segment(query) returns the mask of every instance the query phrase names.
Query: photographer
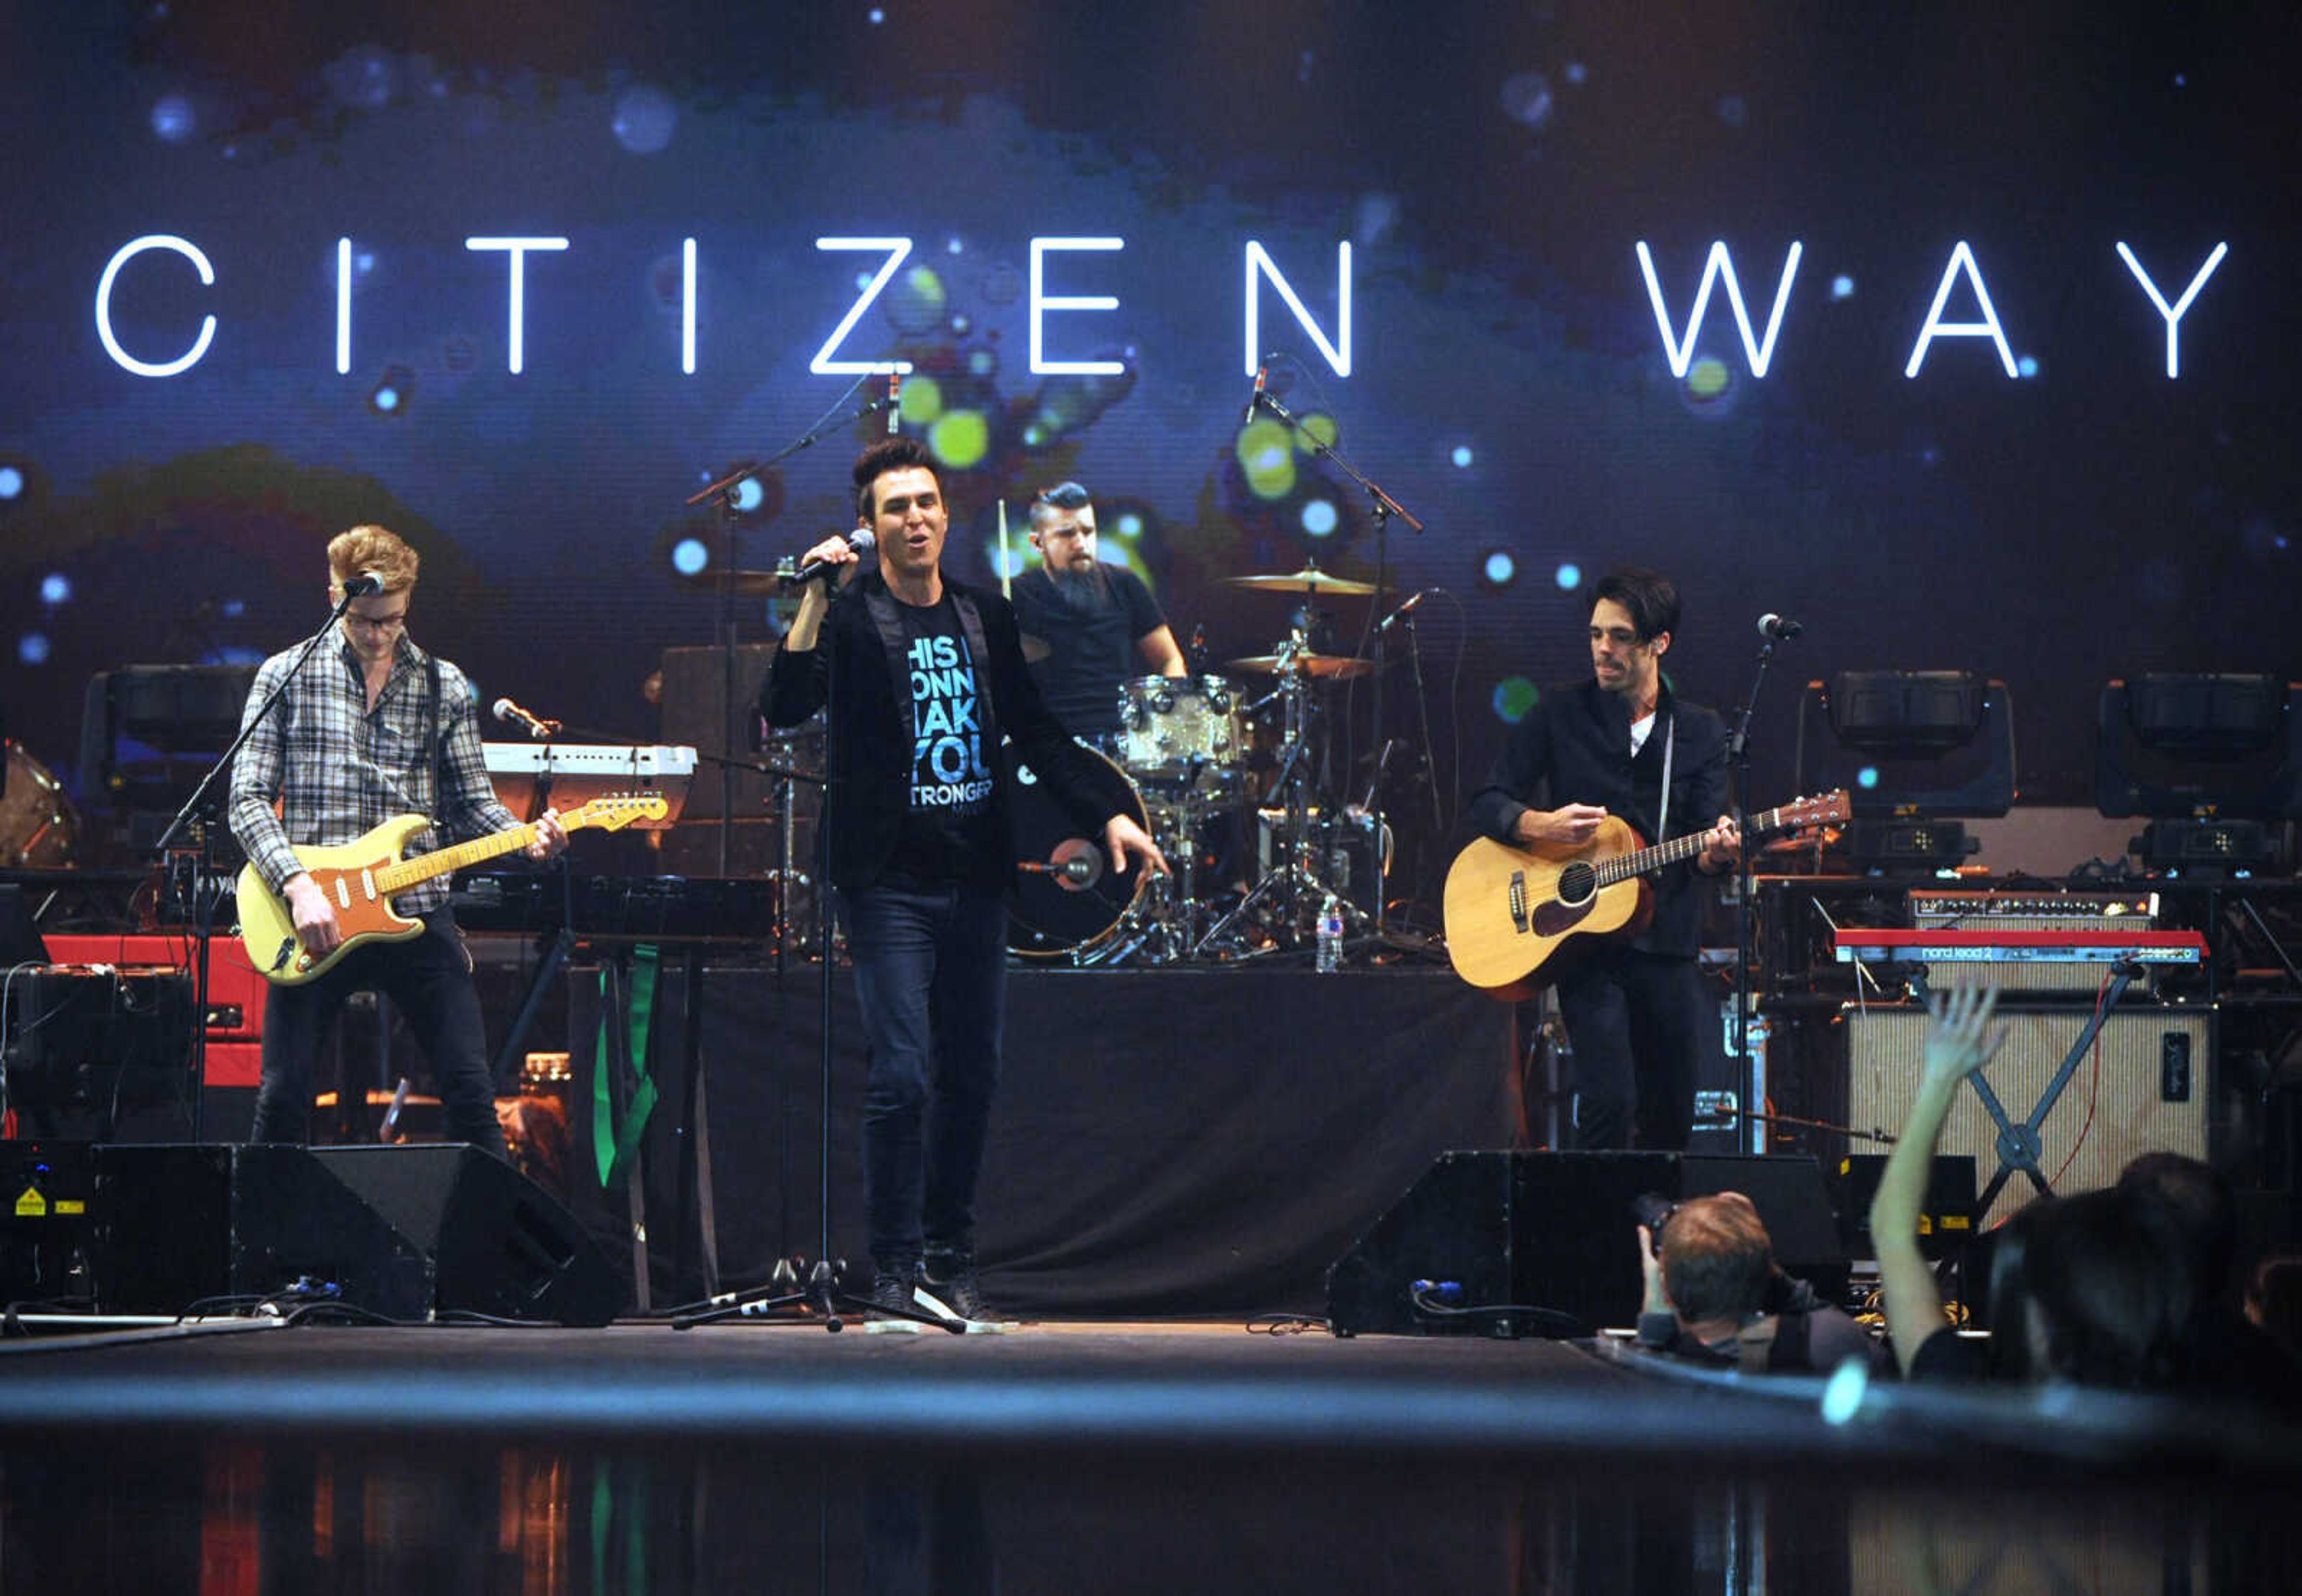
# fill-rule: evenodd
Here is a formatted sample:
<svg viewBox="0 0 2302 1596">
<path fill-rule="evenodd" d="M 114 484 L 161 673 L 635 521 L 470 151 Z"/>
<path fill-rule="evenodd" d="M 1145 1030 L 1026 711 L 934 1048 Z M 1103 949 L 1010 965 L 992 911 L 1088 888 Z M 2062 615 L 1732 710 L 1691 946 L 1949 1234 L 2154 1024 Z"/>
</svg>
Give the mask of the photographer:
<svg viewBox="0 0 2302 1596">
<path fill-rule="evenodd" d="M 1738 1192 L 1695 1197 L 1656 1214 L 1659 1231 L 1641 1222 L 1637 1235 L 1645 1288 L 1637 1338 L 1641 1345 L 1691 1362 L 1750 1373 L 1828 1373 L 1853 1357 L 1875 1369 L 1883 1366 L 1881 1353 L 1869 1336 L 1844 1312 L 1821 1301 L 1806 1283 L 1785 1273 L 1776 1263 L 1769 1233 L 1749 1198 Z"/>
</svg>

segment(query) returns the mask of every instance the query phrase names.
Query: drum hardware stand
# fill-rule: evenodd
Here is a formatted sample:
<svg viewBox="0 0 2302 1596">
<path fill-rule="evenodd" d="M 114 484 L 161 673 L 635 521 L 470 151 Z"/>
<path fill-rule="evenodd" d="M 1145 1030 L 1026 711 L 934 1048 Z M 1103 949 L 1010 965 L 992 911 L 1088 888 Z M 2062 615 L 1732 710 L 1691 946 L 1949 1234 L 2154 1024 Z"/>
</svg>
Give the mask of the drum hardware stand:
<svg viewBox="0 0 2302 1596">
<path fill-rule="evenodd" d="M 1301 425 L 1281 402 L 1259 382 L 1248 408 L 1262 407 L 1283 422 L 1291 433 L 1306 442 L 1313 456 L 1327 459 L 1367 493 L 1374 525 L 1376 561 L 1375 598 L 1379 605 L 1388 593 L 1388 524 L 1394 515 L 1420 536 L 1425 525 L 1318 434 Z M 1377 876 L 1372 929 L 1379 942 L 1384 934 L 1386 889 L 1382 875 L 1382 841 L 1385 829 L 1379 785 L 1370 811 L 1374 826 Z M 1373 685 L 1371 739 L 1379 749 L 1384 743 L 1384 672 L 1378 659 Z M 1367 918 L 1343 899 L 1347 917 L 1367 924 Z M 1413 604 L 1413 600 L 1398 613 L 1404 614 Z M 1378 626 L 1374 634 L 1379 639 L 1383 627 Z"/>
<path fill-rule="evenodd" d="M 1282 830 L 1286 862 L 1264 875 L 1241 902 L 1219 920 L 1190 949 L 1191 957 L 1199 957 L 1268 895 L 1280 895 L 1290 940 L 1299 948 L 1302 941 L 1301 914 L 1306 903 L 1317 914 L 1328 896 L 1334 896 L 1348 922 L 1366 926 L 1369 917 L 1328 884 L 1316 867 L 1309 816 L 1308 735 L 1309 680 L 1299 657 L 1308 651 L 1305 633 L 1298 626 L 1279 651 L 1277 671 L 1285 714 L 1282 744 L 1286 751 L 1273 788 L 1285 793 L 1285 815 Z M 1241 955 L 1254 958 L 1265 949 Z"/>
</svg>

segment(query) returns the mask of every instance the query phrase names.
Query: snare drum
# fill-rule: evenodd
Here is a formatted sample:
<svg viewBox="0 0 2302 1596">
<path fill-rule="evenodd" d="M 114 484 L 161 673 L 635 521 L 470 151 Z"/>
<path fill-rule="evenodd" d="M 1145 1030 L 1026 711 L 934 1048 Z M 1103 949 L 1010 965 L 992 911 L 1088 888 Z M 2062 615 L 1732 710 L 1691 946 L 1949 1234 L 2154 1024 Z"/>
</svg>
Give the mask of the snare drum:
<svg viewBox="0 0 2302 1596">
<path fill-rule="evenodd" d="M 1219 676 L 1191 677 L 1153 676 L 1126 681 L 1121 686 L 1119 759 L 1129 773 L 1147 784 L 1181 784 L 1226 788 L 1235 785 L 1246 751 L 1239 710 L 1231 683 Z"/>
<path fill-rule="evenodd" d="M 1016 760 L 1012 744 L 1003 743 L 1002 753 L 1010 769 L 1009 805 L 1021 869 L 1010 913 L 1008 947 L 1019 958 L 1085 962 L 1114 936 L 1145 889 L 1149 877 L 1139 856 L 1131 857 L 1124 871 L 1110 871 L 1101 836 L 1084 836 L 1066 808 L 1041 785 L 1034 772 Z M 1147 816 L 1137 787 L 1114 762 L 1082 743 L 1080 751 L 1091 768 L 1091 788 L 1104 808 L 1125 813 L 1148 832 Z"/>
</svg>

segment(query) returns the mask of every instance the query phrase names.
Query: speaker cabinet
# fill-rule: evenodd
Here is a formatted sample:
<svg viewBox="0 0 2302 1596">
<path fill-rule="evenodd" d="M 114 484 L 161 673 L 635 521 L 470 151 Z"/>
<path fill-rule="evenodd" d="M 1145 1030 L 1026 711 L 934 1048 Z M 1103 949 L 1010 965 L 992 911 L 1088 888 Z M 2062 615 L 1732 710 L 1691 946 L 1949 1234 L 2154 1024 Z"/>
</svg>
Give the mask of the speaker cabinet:
<svg viewBox="0 0 2302 1596">
<path fill-rule="evenodd" d="M 2040 1170 L 2056 1192 L 2071 1193 L 2107 1186 L 2133 1156 L 2147 1151 L 2170 1151 L 2205 1160 L 2210 1153 L 2212 1014 L 2206 1011 L 2139 1009 L 2113 1011 L 2038 1125 Z M 1848 1043 L 1848 1122 L 1854 1130 L 1896 1136 L 1906 1120 L 1922 1069 L 1928 1016 L 1922 1008 L 1874 1006 L 1844 1010 Z M 2007 1011 L 1997 1013 L 2007 1039 L 1982 1074 L 2013 1124 L 2028 1121 L 2082 1030 L 2091 1011 L 2073 1008 Z M 1986 1189 L 2001 1166 L 2000 1130 L 1969 1084 L 1957 1093 L 1936 1151 L 1975 1157 L 1978 1185 Z M 1976 1222 L 1985 1228 L 2003 1221 L 2037 1195 L 2029 1178 L 2017 1172 Z"/>
<path fill-rule="evenodd" d="M 100 1312 L 178 1315 L 203 1300 L 275 1295 L 301 1282 L 338 1287 L 341 1300 L 391 1319 L 424 1319 L 438 1310 L 602 1325 L 622 1307 L 623 1289 L 595 1247 L 556 1201 L 497 1158 L 466 1145 L 309 1149 L 283 1146 L 150 1145 L 96 1147 L 89 1270 Z"/>
<path fill-rule="evenodd" d="M 1845 1260 L 1819 1167 L 1811 1157 L 1721 1155 L 1640 1152 L 1478 1152 L 1444 1153 L 1328 1272 L 1328 1318 L 1336 1333 L 1588 1334 L 1599 1328 L 1634 1324 L 1643 1289 L 1635 1243 L 1634 1199 L 1649 1191 L 1674 1200 L 1735 1189 L 1750 1197 L 1768 1228 L 1778 1262 L 1828 1296 L 1845 1284 Z M 1464 1305 L 1546 1310 L 1541 1314 L 1432 1315 L 1416 1307 L 1412 1287 L 1421 1280 L 1455 1283 Z"/>
</svg>

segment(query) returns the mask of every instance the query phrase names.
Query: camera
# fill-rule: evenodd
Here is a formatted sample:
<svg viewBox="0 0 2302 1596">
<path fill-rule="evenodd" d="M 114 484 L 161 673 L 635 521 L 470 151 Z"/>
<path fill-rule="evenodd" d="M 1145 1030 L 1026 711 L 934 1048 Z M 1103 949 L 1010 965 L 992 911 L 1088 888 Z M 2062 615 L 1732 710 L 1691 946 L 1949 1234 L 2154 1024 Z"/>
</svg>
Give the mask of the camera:
<svg viewBox="0 0 2302 1596">
<path fill-rule="evenodd" d="M 1637 1222 L 1648 1230 L 1651 1245 L 1658 1256 L 1663 1230 L 1678 1207 L 1676 1203 L 1656 1193 L 1647 1192 L 1635 1197 L 1631 1205 Z"/>
</svg>

